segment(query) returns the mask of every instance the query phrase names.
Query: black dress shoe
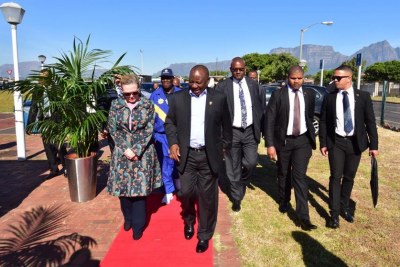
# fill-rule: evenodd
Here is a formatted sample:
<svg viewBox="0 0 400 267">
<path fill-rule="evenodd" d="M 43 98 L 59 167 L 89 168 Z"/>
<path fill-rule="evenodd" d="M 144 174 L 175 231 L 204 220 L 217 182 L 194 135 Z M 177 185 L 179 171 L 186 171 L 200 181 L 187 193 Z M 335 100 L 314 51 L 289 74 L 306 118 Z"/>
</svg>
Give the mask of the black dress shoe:
<svg viewBox="0 0 400 267">
<path fill-rule="evenodd" d="M 255 190 L 256 189 L 253 185 L 249 183 L 249 184 L 245 186 L 251 190 Z"/>
<path fill-rule="evenodd" d="M 184 228 L 184 235 L 186 240 L 190 240 L 194 235 L 194 226 L 192 225 L 185 225 Z"/>
<path fill-rule="evenodd" d="M 233 200 L 232 209 L 234 212 L 239 212 L 241 209 L 241 201 L 239 200 Z"/>
<path fill-rule="evenodd" d="M 339 226 L 339 218 L 337 217 L 333 217 L 331 218 L 330 218 L 327 224 L 327 227 L 330 228 L 335 229 L 339 228 L 340 224 Z"/>
<path fill-rule="evenodd" d="M 125 231 L 129 231 L 130 230 L 132 226 L 130 222 L 124 222 L 124 228 L 123 226 L 124 230 Z"/>
<path fill-rule="evenodd" d="M 279 208 L 279 212 L 284 213 L 286 213 L 289 209 L 290 204 L 287 202 L 282 202 L 281 204 L 280 202 Z"/>
<path fill-rule="evenodd" d="M 311 220 L 304 219 L 300 221 L 300 225 L 303 230 L 308 231 L 317 229 L 317 226 L 312 224 L 310 221 Z"/>
<path fill-rule="evenodd" d="M 141 238 L 143 235 L 143 231 L 141 231 L 138 233 L 133 232 L 133 240 L 137 240 L 141 239 Z"/>
<path fill-rule="evenodd" d="M 354 222 L 354 218 L 350 213 L 348 210 L 346 210 L 342 212 L 342 216 L 347 222 L 352 223 Z"/>
<path fill-rule="evenodd" d="M 208 248 L 209 244 L 209 240 L 199 240 L 196 247 L 196 251 L 197 253 L 201 253 L 205 252 Z"/>
</svg>

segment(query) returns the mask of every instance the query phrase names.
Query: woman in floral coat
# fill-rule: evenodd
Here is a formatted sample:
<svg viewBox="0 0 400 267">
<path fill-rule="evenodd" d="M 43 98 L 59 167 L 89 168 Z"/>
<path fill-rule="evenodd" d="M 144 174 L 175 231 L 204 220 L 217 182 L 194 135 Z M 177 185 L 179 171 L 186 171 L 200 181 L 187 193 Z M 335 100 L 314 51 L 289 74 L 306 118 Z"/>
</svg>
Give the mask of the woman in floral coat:
<svg viewBox="0 0 400 267">
<path fill-rule="evenodd" d="M 137 240 L 141 238 L 143 233 L 143 229 L 146 222 L 146 198 L 154 189 L 162 185 L 162 181 L 160 167 L 154 146 L 152 137 L 154 121 L 155 117 L 154 106 L 150 100 L 141 96 L 139 86 L 139 81 L 135 75 L 127 75 L 121 77 L 121 82 L 124 98 L 115 99 L 112 103 L 109 113 L 108 126 L 109 132 L 115 143 L 115 147 L 111 157 L 110 170 L 107 185 L 107 190 L 111 195 L 118 196 L 120 200 L 121 208 L 124 218 L 124 230 L 127 231 L 133 227 L 133 239 Z"/>
</svg>

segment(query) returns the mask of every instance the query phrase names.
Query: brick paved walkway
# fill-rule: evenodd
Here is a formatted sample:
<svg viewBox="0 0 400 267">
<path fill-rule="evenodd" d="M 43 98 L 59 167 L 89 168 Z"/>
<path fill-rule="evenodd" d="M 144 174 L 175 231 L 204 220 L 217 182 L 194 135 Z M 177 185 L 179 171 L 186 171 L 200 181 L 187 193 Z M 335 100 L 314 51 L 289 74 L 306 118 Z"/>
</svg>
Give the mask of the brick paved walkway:
<svg viewBox="0 0 400 267">
<path fill-rule="evenodd" d="M 104 256 L 121 226 L 122 220 L 118 199 L 107 194 L 104 189 L 107 177 L 109 149 L 105 142 L 101 146 L 101 156 L 99 160 L 98 175 L 97 195 L 93 200 L 83 203 L 75 203 L 70 201 L 67 178 L 61 175 L 49 180 L 44 179 L 48 173 L 48 167 L 40 135 L 26 135 L 26 145 L 27 161 L 17 161 L 13 114 L 0 114 L 0 240 L 10 238 L 9 229 L 10 225 L 18 226 L 22 219 L 24 212 L 30 211 L 34 208 L 45 207 L 52 205 L 59 205 L 67 210 L 62 224 L 63 232 L 47 238 L 51 240 L 61 236 L 74 233 L 93 238 L 98 245 L 91 247 L 86 251 L 82 251 L 87 253 L 79 266 L 96 266 Z M 239 256 L 230 232 L 230 225 L 229 204 L 226 196 L 221 193 L 218 223 L 214 241 L 214 266 L 227 266 L 231 267 L 240 266 Z M 71 257 L 67 256 L 67 261 Z"/>
</svg>

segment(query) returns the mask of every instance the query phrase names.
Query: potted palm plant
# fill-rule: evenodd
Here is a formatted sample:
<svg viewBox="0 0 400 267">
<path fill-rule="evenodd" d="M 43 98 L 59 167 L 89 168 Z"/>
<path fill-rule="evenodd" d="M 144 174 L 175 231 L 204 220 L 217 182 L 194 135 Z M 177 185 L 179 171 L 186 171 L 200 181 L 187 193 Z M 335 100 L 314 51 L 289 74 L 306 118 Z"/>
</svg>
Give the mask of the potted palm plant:
<svg viewBox="0 0 400 267">
<path fill-rule="evenodd" d="M 70 150 L 66 158 L 66 172 L 68 177 L 71 199 L 72 201 L 81 202 L 89 200 L 95 197 L 96 189 L 97 159 L 96 154 L 99 129 L 107 122 L 107 112 L 98 108 L 96 100 L 106 94 L 106 86 L 111 83 L 114 75 L 132 73 L 132 69 L 128 66 L 118 66 L 125 54 L 118 58 L 112 67 L 97 77 L 96 73 L 98 64 L 106 62 L 111 52 L 107 50 L 95 49 L 89 50 L 90 35 L 85 43 L 75 37 L 73 43 L 73 50 L 68 53 L 62 52 L 60 57 L 55 57 L 56 62 L 45 66 L 46 68 L 40 72 L 36 71 L 25 80 L 18 82 L 16 89 L 21 91 L 26 97 L 31 98 L 33 102 L 42 103 L 41 110 L 44 114 L 49 114 L 51 119 L 38 120 L 27 127 L 27 131 L 36 130 L 40 132 L 44 141 L 61 146 L 66 142 Z"/>
</svg>

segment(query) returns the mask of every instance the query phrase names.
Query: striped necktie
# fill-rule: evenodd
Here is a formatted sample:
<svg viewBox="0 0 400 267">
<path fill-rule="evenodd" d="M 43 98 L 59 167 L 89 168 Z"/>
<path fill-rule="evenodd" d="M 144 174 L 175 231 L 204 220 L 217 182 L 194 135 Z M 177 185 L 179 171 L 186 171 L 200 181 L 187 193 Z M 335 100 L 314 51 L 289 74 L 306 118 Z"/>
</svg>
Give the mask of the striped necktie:
<svg viewBox="0 0 400 267">
<path fill-rule="evenodd" d="M 241 110 L 241 125 L 244 130 L 247 126 L 247 111 L 246 106 L 244 93 L 243 89 L 241 85 L 242 83 L 242 81 L 241 81 L 238 83 L 239 87 L 239 95 Z"/>
</svg>

